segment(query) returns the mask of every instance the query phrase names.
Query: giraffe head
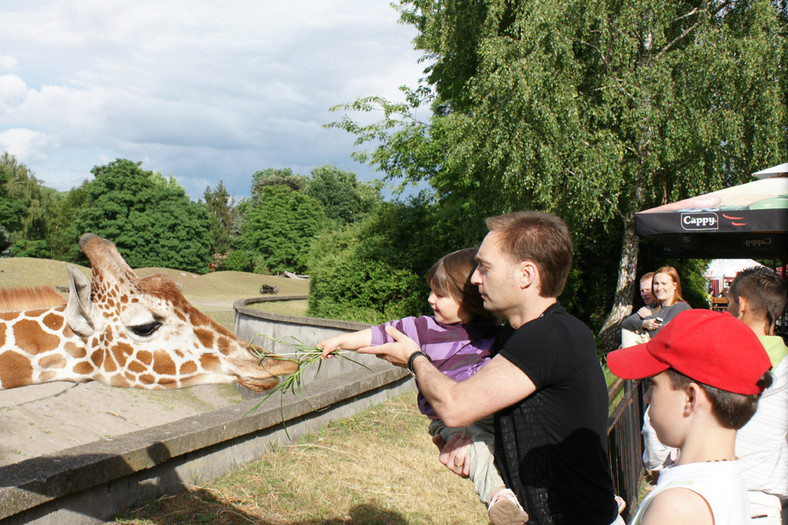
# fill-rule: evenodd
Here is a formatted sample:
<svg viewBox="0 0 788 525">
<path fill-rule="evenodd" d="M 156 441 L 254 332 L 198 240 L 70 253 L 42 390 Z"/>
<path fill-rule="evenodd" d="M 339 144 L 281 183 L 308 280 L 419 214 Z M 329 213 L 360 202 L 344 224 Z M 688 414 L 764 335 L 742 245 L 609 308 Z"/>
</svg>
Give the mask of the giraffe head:
<svg viewBox="0 0 788 525">
<path fill-rule="evenodd" d="M 122 258 L 113 243 L 88 232 L 79 241 L 80 248 L 89 258 L 93 273 L 92 283 L 76 268 L 69 266 L 70 290 L 66 311 L 67 326 L 83 342 L 90 360 L 94 367 L 92 379 L 116 386 L 146 388 L 179 388 L 199 384 L 237 382 L 250 389 L 259 391 L 272 388 L 279 382 L 277 376 L 294 373 L 298 366 L 293 361 L 255 355 L 251 346 L 199 311 L 187 301 L 174 281 L 164 275 L 154 275 L 141 280 Z"/>
</svg>

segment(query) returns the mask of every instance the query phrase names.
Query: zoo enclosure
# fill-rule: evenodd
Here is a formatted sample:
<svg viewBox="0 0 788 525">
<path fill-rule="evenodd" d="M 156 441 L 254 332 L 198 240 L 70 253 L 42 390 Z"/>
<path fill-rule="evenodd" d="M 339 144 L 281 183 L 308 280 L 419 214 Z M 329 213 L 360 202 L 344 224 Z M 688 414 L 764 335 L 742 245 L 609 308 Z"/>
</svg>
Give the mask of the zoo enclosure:
<svg viewBox="0 0 788 525">
<path fill-rule="evenodd" d="M 371 370 L 332 360 L 323 367 L 320 374 L 299 397 L 272 398 L 255 411 L 261 397 L 246 390 L 247 400 L 230 407 L 179 420 L 172 423 L 119 436 L 110 441 L 99 441 L 0 468 L 0 523 L 52 523 L 67 524 L 102 523 L 126 509 L 140 504 L 150 498 L 182 491 L 192 484 L 216 478 L 258 458 L 270 444 L 292 442 L 304 434 L 321 428 L 331 420 L 347 416 L 416 386 L 408 373 L 371 356 L 359 356 Z M 627 512 L 636 506 L 641 468 L 640 423 L 642 419 L 639 384 L 618 381 L 608 390 L 611 403 L 608 434 L 611 463 L 616 490 L 627 502 Z M 303 300 L 304 296 L 281 296 L 248 299 L 235 302 L 235 329 L 239 337 L 249 340 L 262 334 L 281 341 L 293 337 L 309 345 L 340 332 L 354 331 L 369 325 L 341 321 L 274 314 L 251 308 L 249 304 L 268 301 Z M 277 342 L 265 343 L 269 349 L 282 351 Z"/>
</svg>

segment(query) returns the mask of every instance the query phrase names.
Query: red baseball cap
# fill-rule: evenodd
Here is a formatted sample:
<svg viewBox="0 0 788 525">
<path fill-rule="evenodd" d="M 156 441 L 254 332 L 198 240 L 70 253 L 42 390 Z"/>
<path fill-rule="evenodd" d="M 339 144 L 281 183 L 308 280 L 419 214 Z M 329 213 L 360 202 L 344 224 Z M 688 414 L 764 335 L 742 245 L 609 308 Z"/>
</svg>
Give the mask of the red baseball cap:
<svg viewBox="0 0 788 525">
<path fill-rule="evenodd" d="M 653 339 L 646 343 L 613 351 L 607 355 L 608 368 L 616 375 L 625 379 L 639 379 L 652 376 L 671 368 L 701 383 L 734 393 L 746 395 L 760 394 L 763 389 L 756 384 L 771 365 L 769 358 L 757 336 L 747 325 L 727 313 L 703 309 L 692 309 L 680 313 L 661 329 Z"/>
</svg>

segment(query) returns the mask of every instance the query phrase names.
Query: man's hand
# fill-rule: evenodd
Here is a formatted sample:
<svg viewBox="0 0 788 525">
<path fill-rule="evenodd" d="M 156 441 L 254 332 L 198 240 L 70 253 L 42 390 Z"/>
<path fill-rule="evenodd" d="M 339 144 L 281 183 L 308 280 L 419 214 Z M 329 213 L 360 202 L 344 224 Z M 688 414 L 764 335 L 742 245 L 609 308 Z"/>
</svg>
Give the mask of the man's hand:
<svg viewBox="0 0 788 525">
<path fill-rule="evenodd" d="M 451 471 L 465 478 L 469 477 L 470 469 L 470 457 L 469 452 L 472 442 L 471 438 L 467 435 L 461 432 L 454 435 L 443 447 L 439 455 L 439 460 Z"/>
<path fill-rule="evenodd" d="M 403 367 L 407 366 L 409 357 L 415 352 L 420 350 L 419 345 L 412 339 L 395 328 L 390 326 L 386 326 L 386 332 L 396 341 L 375 346 L 369 346 L 358 349 L 358 353 L 368 354 L 372 354 L 397 366 Z"/>
</svg>

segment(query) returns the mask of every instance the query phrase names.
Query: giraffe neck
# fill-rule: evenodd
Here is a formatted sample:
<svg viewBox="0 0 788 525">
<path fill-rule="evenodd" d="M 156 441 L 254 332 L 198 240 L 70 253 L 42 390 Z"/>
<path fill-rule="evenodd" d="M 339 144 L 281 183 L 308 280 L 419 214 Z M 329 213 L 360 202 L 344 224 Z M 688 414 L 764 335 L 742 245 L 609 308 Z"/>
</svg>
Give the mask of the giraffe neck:
<svg viewBox="0 0 788 525">
<path fill-rule="evenodd" d="M 0 386 L 4 389 L 59 380 L 64 380 L 77 382 L 90 381 L 95 367 L 88 361 L 85 343 L 73 334 L 66 324 L 63 306 L 54 308 L 30 310 L 13 313 L 0 313 Z"/>
</svg>

